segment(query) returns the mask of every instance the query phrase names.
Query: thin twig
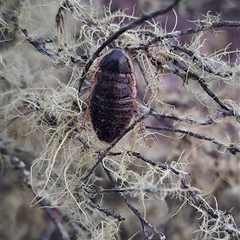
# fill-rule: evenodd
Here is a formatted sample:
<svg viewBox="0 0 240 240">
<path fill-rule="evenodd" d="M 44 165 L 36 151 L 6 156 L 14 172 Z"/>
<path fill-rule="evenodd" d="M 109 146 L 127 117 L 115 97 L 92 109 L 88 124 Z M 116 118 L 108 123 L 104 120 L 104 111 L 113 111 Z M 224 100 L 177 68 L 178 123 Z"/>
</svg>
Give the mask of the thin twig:
<svg viewBox="0 0 240 240">
<path fill-rule="evenodd" d="M 31 44 L 40 52 L 49 57 L 54 61 L 56 60 L 58 56 L 45 47 L 46 40 L 41 39 L 32 40 L 32 39 L 28 34 L 27 30 L 25 29 L 21 29 L 19 26 L 18 18 L 14 16 L 12 16 L 6 13 L 2 13 L 3 17 L 7 19 L 12 21 L 14 24 L 15 30 L 21 31 L 26 40 Z"/>
<path fill-rule="evenodd" d="M 230 111 L 226 111 L 218 112 L 214 115 L 209 117 L 209 119 L 207 120 L 200 120 L 188 118 L 176 116 L 172 114 L 167 114 L 155 112 L 152 108 L 149 114 L 149 115 L 153 116 L 157 118 L 166 119 L 166 118 L 169 119 L 176 121 L 183 122 L 185 122 L 189 124 L 201 125 L 203 126 L 207 125 L 211 125 L 215 120 L 229 116 L 232 116 L 232 112 Z"/>
<path fill-rule="evenodd" d="M 162 38 L 166 38 L 165 39 L 169 38 L 173 38 L 178 37 L 182 35 L 185 35 L 192 34 L 209 30 L 217 28 L 228 27 L 240 27 L 240 21 L 230 21 L 226 20 L 228 21 L 215 22 L 208 24 L 203 25 L 195 27 L 196 28 L 190 28 L 182 30 L 176 31 L 175 31 L 171 33 L 164 34 Z"/>
<path fill-rule="evenodd" d="M 175 38 L 184 35 L 192 34 L 209 30 L 217 28 L 228 27 L 239 27 L 240 25 L 240 21 L 224 21 L 220 22 L 213 22 L 213 23 L 192 28 L 185 29 L 164 34 L 161 36 L 156 37 L 152 40 L 144 44 L 142 44 L 138 47 L 134 48 L 135 49 L 146 49 L 150 46 L 164 39 Z"/>
<path fill-rule="evenodd" d="M 26 40 L 37 49 L 37 51 L 45 55 L 46 55 L 52 59 L 53 63 L 56 61 L 59 56 L 56 54 L 55 54 L 50 50 L 45 47 L 46 40 L 45 40 L 41 38 L 34 40 L 30 37 L 27 30 L 25 29 L 21 29 L 21 31 L 23 34 Z"/>
<path fill-rule="evenodd" d="M 224 78 L 230 77 L 230 73 L 226 73 L 218 72 L 214 71 L 211 67 L 205 64 L 203 64 L 199 57 L 192 51 L 182 46 L 180 46 L 172 44 L 169 41 L 168 45 L 169 44 L 173 50 L 173 52 L 177 52 L 177 53 L 181 52 L 190 57 L 192 61 L 198 65 L 200 69 L 203 69 L 204 71 L 219 77 Z M 200 57 L 205 57 L 204 55 L 200 54 Z"/>
<path fill-rule="evenodd" d="M 50 49 L 46 48 L 46 43 L 49 43 L 53 41 L 54 40 L 40 38 L 33 40 L 29 35 L 27 30 L 25 29 L 20 28 L 18 20 L 18 18 L 9 14 L 5 13 L 2 13 L 3 17 L 13 22 L 15 30 L 19 31 L 25 39 L 28 42 L 39 52 L 47 56 L 52 60 L 52 63 L 55 67 L 55 63 L 59 57 L 59 55 L 51 51 Z M 84 56 L 79 56 L 75 57 L 69 56 L 73 63 L 80 62 L 78 61 L 85 63 L 85 59 Z"/>
<path fill-rule="evenodd" d="M 234 144 L 228 144 L 230 145 L 225 144 L 218 140 L 212 137 L 210 137 L 199 134 L 193 132 L 180 129 L 173 128 L 169 127 L 165 127 L 151 126 L 145 126 L 146 130 L 147 129 L 159 131 L 164 131 L 180 133 L 186 134 L 188 136 L 194 137 L 198 139 L 209 141 L 217 145 L 221 148 L 225 148 L 229 150 L 233 155 L 235 155 L 240 152 L 240 148 L 237 146 L 232 145 Z"/>
<path fill-rule="evenodd" d="M 234 116 L 234 115 L 233 111 L 222 102 L 208 87 L 205 81 L 200 77 L 196 74 L 190 71 L 189 70 L 188 68 L 183 65 L 183 64 L 176 60 L 173 60 L 173 62 L 175 65 L 186 73 L 188 77 L 192 78 L 198 81 L 198 82 L 203 89 L 218 105 L 222 108 L 227 111 L 232 112 L 232 116 Z"/>
<path fill-rule="evenodd" d="M 76 139 L 80 141 L 86 149 L 90 149 L 91 148 L 87 142 L 79 136 L 76 136 Z"/>
<path fill-rule="evenodd" d="M 164 170 L 168 170 L 169 169 L 174 173 L 178 175 L 182 174 L 183 175 L 190 175 L 187 172 L 183 171 L 181 171 L 172 167 L 171 167 L 166 164 L 162 164 L 164 163 L 154 161 L 147 158 L 143 157 L 140 153 L 132 151 L 131 151 L 126 152 L 130 155 L 132 155 L 142 160 L 147 163 L 151 164 L 153 166 L 159 167 Z"/>
<path fill-rule="evenodd" d="M 110 216 L 118 220 L 119 221 L 123 221 L 126 219 L 120 215 L 117 214 L 113 211 L 103 207 L 99 206 L 98 204 L 94 203 L 88 198 L 87 200 L 86 198 L 86 201 L 89 205 L 90 206 L 93 208 L 98 210 L 99 211 L 103 212 L 103 213 L 107 215 L 105 216 Z"/>
<path fill-rule="evenodd" d="M 60 232 L 61 234 L 62 239 L 65 240 L 70 240 L 69 234 L 68 233 L 65 229 L 61 223 L 56 217 L 53 213 L 52 209 L 50 207 L 42 197 L 38 196 L 36 196 L 36 200 L 37 199 L 39 204 L 43 207 L 44 211 L 46 212 L 48 216 L 52 221 Z"/>
<path fill-rule="evenodd" d="M 136 188 L 123 188 L 115 189 L 117 188 L 114 188 L 110 189 L 84 189 L 87 193 L 94 194 L 110 193 L 125 192 L 131 192 L 136 191 Z"/>
<path fill-rule="evenodd" d="M 112 188 L 110 189 L 83 189 L 87 192 L 93 194 L 111 193 L 119 193 L 117 192 L 127 193 L 139 191 L 144 192 L 155 194 L 160 192 L 163 190 L 159 188 L 121 188 L 115 189 L 117 188 Z"/>
</svg>

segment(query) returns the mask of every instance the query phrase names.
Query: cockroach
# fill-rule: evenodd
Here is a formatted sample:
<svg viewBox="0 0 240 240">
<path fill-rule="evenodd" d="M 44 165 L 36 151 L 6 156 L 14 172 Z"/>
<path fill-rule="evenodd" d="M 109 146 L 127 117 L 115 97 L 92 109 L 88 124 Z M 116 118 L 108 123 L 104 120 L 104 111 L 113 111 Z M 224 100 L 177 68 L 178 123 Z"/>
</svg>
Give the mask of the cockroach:
<svg viewBox="0 0 240 240">
<path fill-rule="evenodd" d="M 133 113 L 136 107 L 135 99 L 137 95 L 135 73 L 133 63 L 128 54 L 121 48 L 115 47 L 104 54 L 99 61 L 98 66 L 92 78 L 91 92 L 89 106 L 90 119 L 94 130 L 99 140 L 110 143 L 118 137 L 129 125 L 133 117 Z"/>
</svg>

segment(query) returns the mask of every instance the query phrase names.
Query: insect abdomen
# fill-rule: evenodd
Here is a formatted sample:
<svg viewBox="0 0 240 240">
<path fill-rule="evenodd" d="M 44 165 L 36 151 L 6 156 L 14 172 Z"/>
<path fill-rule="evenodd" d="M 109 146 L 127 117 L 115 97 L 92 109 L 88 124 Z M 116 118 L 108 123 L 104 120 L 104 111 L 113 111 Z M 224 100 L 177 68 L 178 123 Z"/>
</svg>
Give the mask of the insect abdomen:
<svg viewBox="0 0 240 240">
<path fill-rule="evenodd" d="M 104 55 L 99 64 L 99 67 L 95 73 L 92 80 L 93 81 L 90 102 L 90 116 L 93 127 L 99 139 L 108 143 L 112 142 L 115 139 L 127 128 L 132 118 L 134 107 L 134 103 L 136 96 L 136 81 L 133 66 L 131 60 L 124 50 L 116 48 L 109 51 Z"/>
</svg>

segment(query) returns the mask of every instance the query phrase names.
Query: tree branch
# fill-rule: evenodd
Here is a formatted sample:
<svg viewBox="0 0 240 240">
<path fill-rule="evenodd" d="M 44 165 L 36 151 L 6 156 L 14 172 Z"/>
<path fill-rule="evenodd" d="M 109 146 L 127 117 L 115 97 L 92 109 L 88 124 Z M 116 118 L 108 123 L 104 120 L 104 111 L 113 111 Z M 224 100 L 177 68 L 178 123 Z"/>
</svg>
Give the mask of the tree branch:
<svg viewBox="0 0 240 240">
<path fill-rule="evenodd" d="M 239 27 L 240 25 L 240 21 L 224 21 L 220 22 L 215 22 L 192 28 L 185 29 L 164 34 L 161 36 L 157 36 L 147 43 L 139 45 L 138 47 L 134 48 L 135 50 L 142 49 L 146 50 L 149 46 L 153 45 L 158 42 L 164 39 L 175 38 L 183 35 L 187 35 L 205 31 L 210 30 L 217 28 L 228 27 Z"/>
<path fill-rule="evenodd" d="M 118 192 L 121 198 L 123 198 L 124 201 L 128 207 L 139 219 L 141 223 L 143 232 L 145 237 L 145 239 L 149 239 L 149 235 L 146 227 L 149 227 L 161 240 L 165 240 L 166 238 L 164 234 L 158 230 L 142 216 L 138 210 L 130 203 L 126 197 L 122 192 Z M 113 178 L 109 170 L 106 169 L 102 163 L 103 168 L 111 182 L 116 189 L 118 189 L 118 185 L 117 181 Z"/>
<path fill-rule="evenodd" d="M 189 136 L 204 140 L 209 141 L 219 146 L 219 147 L 228 149 L 233 155 L 235 155 L 240 152 L 240 148 L 231 144 L 225 144 L 218 140 L 212 137 L 210 137 L 199 134 L 193 132 L 180 129 L 173 128 L 169 127 L 165 127 L 149 126 L 145 126 L 146 129 L 154 130 L 159 131 L 164 131 L 180 133 L 187 134 L 185 135 Z"/>
<path fill-rule="evenodd" d="M 215 219 L 215 223 L 218 227 L 219 225 L 220 230 L 226 233 L 232 237 L 232 239 L 239 239 L 240 237 L 240 229 L 236 224 L 233 218 L 229 213 L 227 214 L 218 210 L 213 209 L 200 195 L 195 192 L 191 186 L 184 177 L 189 174 L 175 168 L 159 162 L 154 161 L 144 157 L 139 153 L 137 152 L 129 151 L 127 154 L 132 155 L 145 162 L 152 165 L 160 168 L 164 170 L 168 170 L 168 169 L 177 176 L 180 180 L 182 185 L 188 192 L 195 204 L 191 204 L 189 205 L 193 206 L 199 210 L 200 209 L 201 209 L 208 214 L 211 218 Z M 190 200 L 187 199 L 187 200 L 190 204 Z"/>
<path fill-rule="evenodd" d="M 149 114 L 149 115 L 153 116 L 159 119 L 159 118 L 164 119 L 170 119 L 174 121 L 183 122 L 190 124 L 196 125 L 200 125 L 204 126 L 207 125 L 211 125 L 216 120 L 222 118 L 224 118 L 228 116 L 232 116 L 232 112 L 230 111 L 226 111 L 218 112 L 214 115 L 209 117 L 209 119 L 205 120 L 200 120 L 189 118 L 181 117 L 171 114 L 167 114 L 155 112 L 152 108 Z"/>
</svg>

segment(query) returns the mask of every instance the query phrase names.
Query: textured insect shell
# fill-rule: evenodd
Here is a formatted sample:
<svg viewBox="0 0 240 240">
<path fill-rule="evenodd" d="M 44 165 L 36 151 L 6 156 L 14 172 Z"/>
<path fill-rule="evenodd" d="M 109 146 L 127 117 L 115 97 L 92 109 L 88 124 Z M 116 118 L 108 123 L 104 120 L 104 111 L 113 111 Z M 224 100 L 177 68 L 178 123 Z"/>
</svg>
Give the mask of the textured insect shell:
<svg viewBox="0 0 240 240">
<path fill-rule="evenodd" d="M 110 143 L 120 135 L 128 126 L 132 118 L 135 107 L 135 99 L 137 94 L 136 85 L 136 78 L 132 61 L 126 52 L 120 48 L 113 48 L 105 53 L 101 58 L 97 69 L 92 77 L 92 81 L 90 101 L 90 114 L 91 122 L 99 140 Z"/>
</svg>

